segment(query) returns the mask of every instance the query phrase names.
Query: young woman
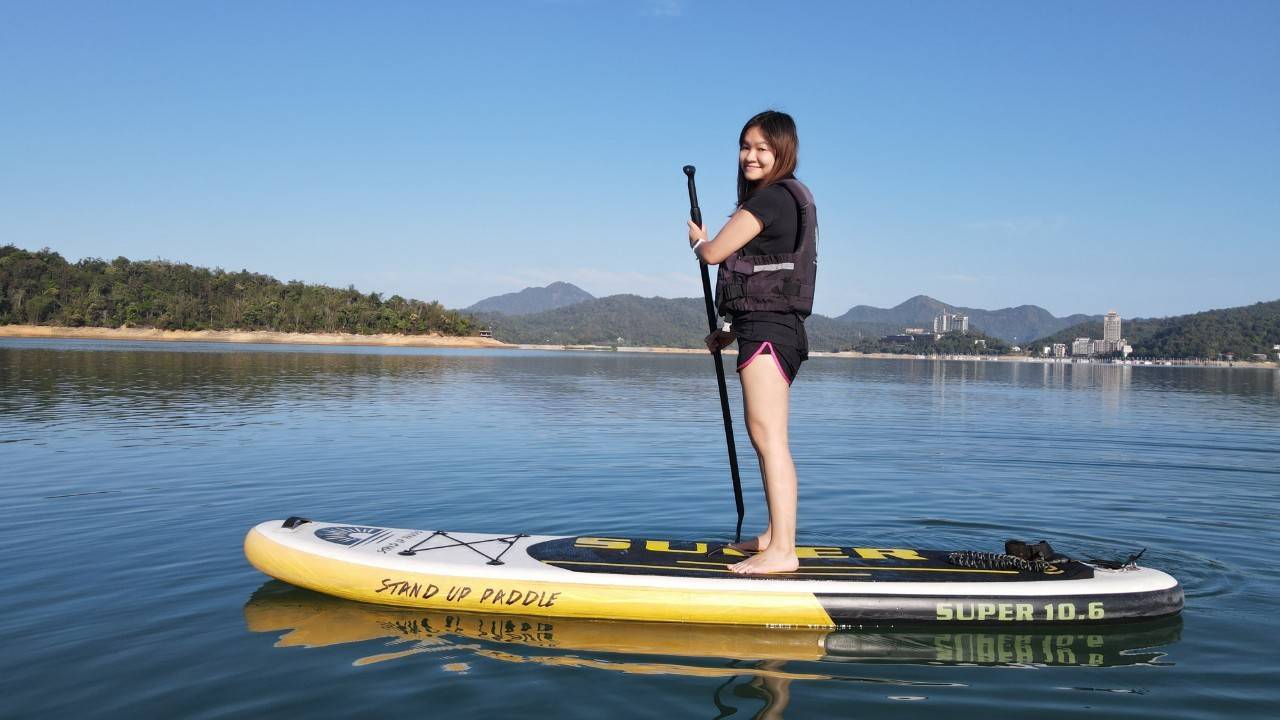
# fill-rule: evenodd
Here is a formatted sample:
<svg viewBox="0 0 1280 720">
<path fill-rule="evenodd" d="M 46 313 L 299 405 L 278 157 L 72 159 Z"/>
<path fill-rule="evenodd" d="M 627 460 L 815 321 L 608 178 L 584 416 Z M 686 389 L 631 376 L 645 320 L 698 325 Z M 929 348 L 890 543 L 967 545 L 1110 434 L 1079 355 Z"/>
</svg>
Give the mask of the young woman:
<svg viewBox="0 0 1280 720">
<path fill-rule="evenodd" d="M 709 264 L 720 264 L 716 302 L 721 313 L 728 316 L 725 328 L 706 337 L 710 351 L 723 348 L 736 339 L 747 429 L 760 463 L 769 516 L 768 526 L 759 536 L 734 547 L 756 553 L 729 568 L 737 573 L 750 574 L 795 571 L 799 565 L 795 549 L 797 477 L 788 442 L 789 388 L 808 352 L 804 321 L 811 309 L 816 268 L 816 211 L 807 189 L 792 177 L 797 164 L 798 139 L 793 119 L 783 112 L 765 111 L 748 120 L 739 137 L 738 207 L 714 239 L 708 239 L 705 229 L 689 223 L 689 239 L 696 255 Z"/>
</svg>

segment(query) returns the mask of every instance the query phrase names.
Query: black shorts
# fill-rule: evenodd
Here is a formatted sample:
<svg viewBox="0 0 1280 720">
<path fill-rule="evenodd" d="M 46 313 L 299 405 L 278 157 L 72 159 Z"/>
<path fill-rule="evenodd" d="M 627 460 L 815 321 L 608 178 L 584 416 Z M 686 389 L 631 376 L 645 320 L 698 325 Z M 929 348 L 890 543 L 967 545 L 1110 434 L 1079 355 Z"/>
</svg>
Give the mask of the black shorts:
<svg viewBox="0 0 1280 720">
<path fill-rule="evenodd" d="M 771 341 L 747 340 L 739 340 L 738 345 L 738 355 L 737 372 L 741 372 L 743 368 L 756 361 L 767 362 L 773 361 L 778 370 L 789 385 L 793 382 L 802 363 L 807 358 L 807 353 L 803 353 L 799 348 L 784 344 L 775 343 Z M 765 358 L 760 356 L 770 356 Z"/>
</svg>

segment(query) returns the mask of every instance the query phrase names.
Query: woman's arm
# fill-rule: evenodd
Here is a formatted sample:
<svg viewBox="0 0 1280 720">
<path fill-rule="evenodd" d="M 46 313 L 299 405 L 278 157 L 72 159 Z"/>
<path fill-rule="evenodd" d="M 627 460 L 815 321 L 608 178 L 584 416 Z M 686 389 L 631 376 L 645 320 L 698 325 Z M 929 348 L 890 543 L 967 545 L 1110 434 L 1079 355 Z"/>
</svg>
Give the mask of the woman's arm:
<svg viewBox="0 0 1280 720">
<path fill-rule="evenodd" d="M 749 211 L 738 209 L 712 241 L 698 242 L 706 238 L 706 231 L 689 222 L 689 232 L 690 242 L 699 258 L 709 264 L 719 264 L 748 243 L 764 229 L 763 224 Z"/>
</svg>

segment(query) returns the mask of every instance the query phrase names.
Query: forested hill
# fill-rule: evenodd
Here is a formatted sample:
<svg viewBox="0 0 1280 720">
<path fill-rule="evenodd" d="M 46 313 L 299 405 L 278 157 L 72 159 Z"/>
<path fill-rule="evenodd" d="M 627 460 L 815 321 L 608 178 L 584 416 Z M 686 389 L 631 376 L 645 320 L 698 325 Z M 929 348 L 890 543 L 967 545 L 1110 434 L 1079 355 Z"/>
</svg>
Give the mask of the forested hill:
<svg viewBox="0 0 1280 720">
<path fill-rule="evenodd" d="M 1274 358 L 1273 346 L 1280 344 L 1280 299 L 1241 307 L 1212 310 L 1193 314 L 1163 318 L 1124 320 L 1121 333 L 1133 348 L 1135 356 L 1171 358 L 1214 358 L 1223 353 L 1233 353 L 1238 358 L 1244 359 L 1255 353 L 1262 353 Z M 1082 337 L 1102 338 L 1102 322 L 1088 322 L 1076 325 L 1035 341 L 1028 346 L 1034 348 L 1055 343 L 1070 344 L 1074 339 Z"/>
<path fill-rule="evenodd" d="M 703 301 L 686 298 L 643 298 L 635 295 L 622 294 L 609 296 L 537 313 L 516 316 L 497 313 L 476 313 L 477 323 L 492 325 L 496 339 L 514 343 L 619 345 L 677 347 L 695 347 L 706 334 L 707 324 Z"/>
<path fill-rule="evenodd" d="M 1059 318 L 1043 308 L 1033 305 L 1025 305 L 994 310 L 972 308 L 945 303 L 925 295 L 917 295 L 892 308 L 885 309 L 864 305 L 855 306 L 835 319 L 841 321 L 877 323 L 897 328 L 896 332 L 912 326 L 930 329 L 936 316 L 945 313 L 959 313 L 968 316 L 970 328 L 978 328 L 989 335 L 1008 341 L 1025 341 L 1030 338 L 1046 335 L 1089 320 L 1101 320 L 1100 316 L 1092 317 L 1080 314 Z"/>
<path fill-rule="evenodd" d="M 508 315 L 527 315 L 554 309 L 595 299 L 591 294 L 570 283 L 562 282 L 554 282 L 544 287 L 529 287 L 517 292 L 486 298 L 464 309 L 464 311 L 472 313 L 485 312 L 500 313 Z"/>
<path fill-rule="evenodd" d="M 496 312 L 478 312 L 475 317 L 480 325 L 492 325 L 496 339 L 514 343 L 622 345 L 680 347 L 698 347 L 706 331 L 705 305 L 702 298 L 645 298 L 627 293 L 583 301 L 541 312 L 516 315 Z M 888 310 L 859 305 L 838 318 L 814 314 L 805 323 L 811 349 L 822 351 L 846 350 L 852 347 L 872 347 L 880 337 L 901 333 L 906 325 L 932 327 L 934 314 L 955 309 L 925 296 L 918 296 Z M 995 311 L 977 311 L 1012 337 L 1030 337 L 1033 329 L 1056 329 L 1088 317 L 1056 318 L 1034 305 Z M 998 340 L 1007 337 L 971 320 L 970 327 L 976 339 L 991 338 L 987 351 L 1006 346 Z M 891 344 L 893 352 L 923 352 Z M 942 352 L 931 346 L 927 352 Z"/>
<path fill-rule="evenodd" d="M 492 326 L 496 338 L 505 342 L 545 344 L 581 344 L 699 348 L 708 330 L 703 298 L 648 298 L 627 294 L 618 294 L 534 314 L 515 316 L 493 313 L 476 314 L 477 323 Z M 821 315 L 812 315 L 805 324 L 811 349 L 821 351 L 845 349 L 865 337 L 875 337 L 899 331 L 895 326 L 841 321 Z"/>
<path fill-rule="evenodd" d="M 73 264 L 48 249 L 32 253 L 10 245 L 0 247 L 0 325 L 17 323 L 109 327 L 132 326 L 177 330 L 229 329 L 292 332 L 394 333 L 467 335 L 473 332 L 472 318 L 438 304 L 394 296 L 384 300 L 376 293 L 363 294 L 353 288 L 341 289 L 293 281 L 285 283 L 265 275 L 245 271 L 231 272 L 163 261 L 145 261 L 85 259 Z"/>
</svg>

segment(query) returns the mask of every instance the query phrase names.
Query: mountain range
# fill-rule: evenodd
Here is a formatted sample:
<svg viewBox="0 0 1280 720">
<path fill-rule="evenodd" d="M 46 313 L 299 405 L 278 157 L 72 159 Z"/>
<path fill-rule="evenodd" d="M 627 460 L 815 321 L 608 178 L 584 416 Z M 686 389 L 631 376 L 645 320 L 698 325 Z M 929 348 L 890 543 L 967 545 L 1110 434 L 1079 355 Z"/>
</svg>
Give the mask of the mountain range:
<svg viewBox="0 0 1280 720">
<path fill-rule="evenodd" d="M 481 324 L 491 324 L 495 337 L 506 342 L 525 343 L 698 347 L 706 331 L 705 302 L 699 298 L 647 298 L 626 294 L 597 298 L 571 284 L 558 282 L 543 288 L 526 288 L 519 292 L 487 298 L 467 308 Z M 815 350 L 843 350 L 859 339 L 897 333 L 910 326 L 931 329 L 934 317 L 944 312 L 968 314 L 971 327 L 1012 342 L 1048 335 L 1068 327 L 1102 317 L 1079 314 L 1059 318 L 1034 304 L 996 310 L 958 307 L 920 294 L 888 310 L 860 304 L 837 317 L 812 315 L 806 324 L 811 346 Z"/>
<path fill-rule="evenodd" d="M 296 282 L 284 283 L 272 277 L 247 271 L 231 272 L 166 261 L 85 258 L 73 264 L 48 248 L 33 252 L 5 244 L 0 247 L 0 324 L 108 327 L 149 327 L 172 330 L 264 330 L 280 332 L 320 332 L 470 335 L 488 325 L 499 340 L 524 343 L 699 347 L 707 329 L 703 299 L 618 295 L 598 298 L 566 282 L 479 301 L 466 312 L 446 309 L 439 303 Z M 954 306 L 920 294 L 888 310 L 859 305 L 836 317 L 812 315 L 806 325 L 812 350 L 825 351 L 885 346 L 878 339 L 910 327 L 930 328 L 936 314 L 955 311 L 969 316 L 971 336 L 988 338 L 987 348 L 998 348 L 1007 341 L 1035 351 L 1054 343 L 1102 336 L 1101 316 L 1073 315 L 1061 319 L 1032 304 L 992 311 Z M 1123 320 L 1122 334 L 1139 358 L 1211 358 L 1231 354 L 1240 359 L 1280 355 L 1280 299 L 1256 304 L 1161 318 Z M 948 344 L 946 336 L 931 346 L 938 349 Z"/>
<path fill-rule="evenodd" d="M 857 305 L 835 319 L 839 321 L 873 323 L 896 326 L 932 328 L 933 318 L 942 313 L 958 313 L 968 316 L 970 325 L 990 335 L 1013 342 L 1026 341 L 1047 335 L 1067 327 L 1095 320 L 1101 322 L 1101 317 L 1078 314 L 1058 318 L 1043 308 L 1033 305 L 1024 305 L 996 310 L 988 310 L 947 304 L 924 295 L 917 295 L 892 308 L 883 309 L 865 305 Z"/>
</svg>

